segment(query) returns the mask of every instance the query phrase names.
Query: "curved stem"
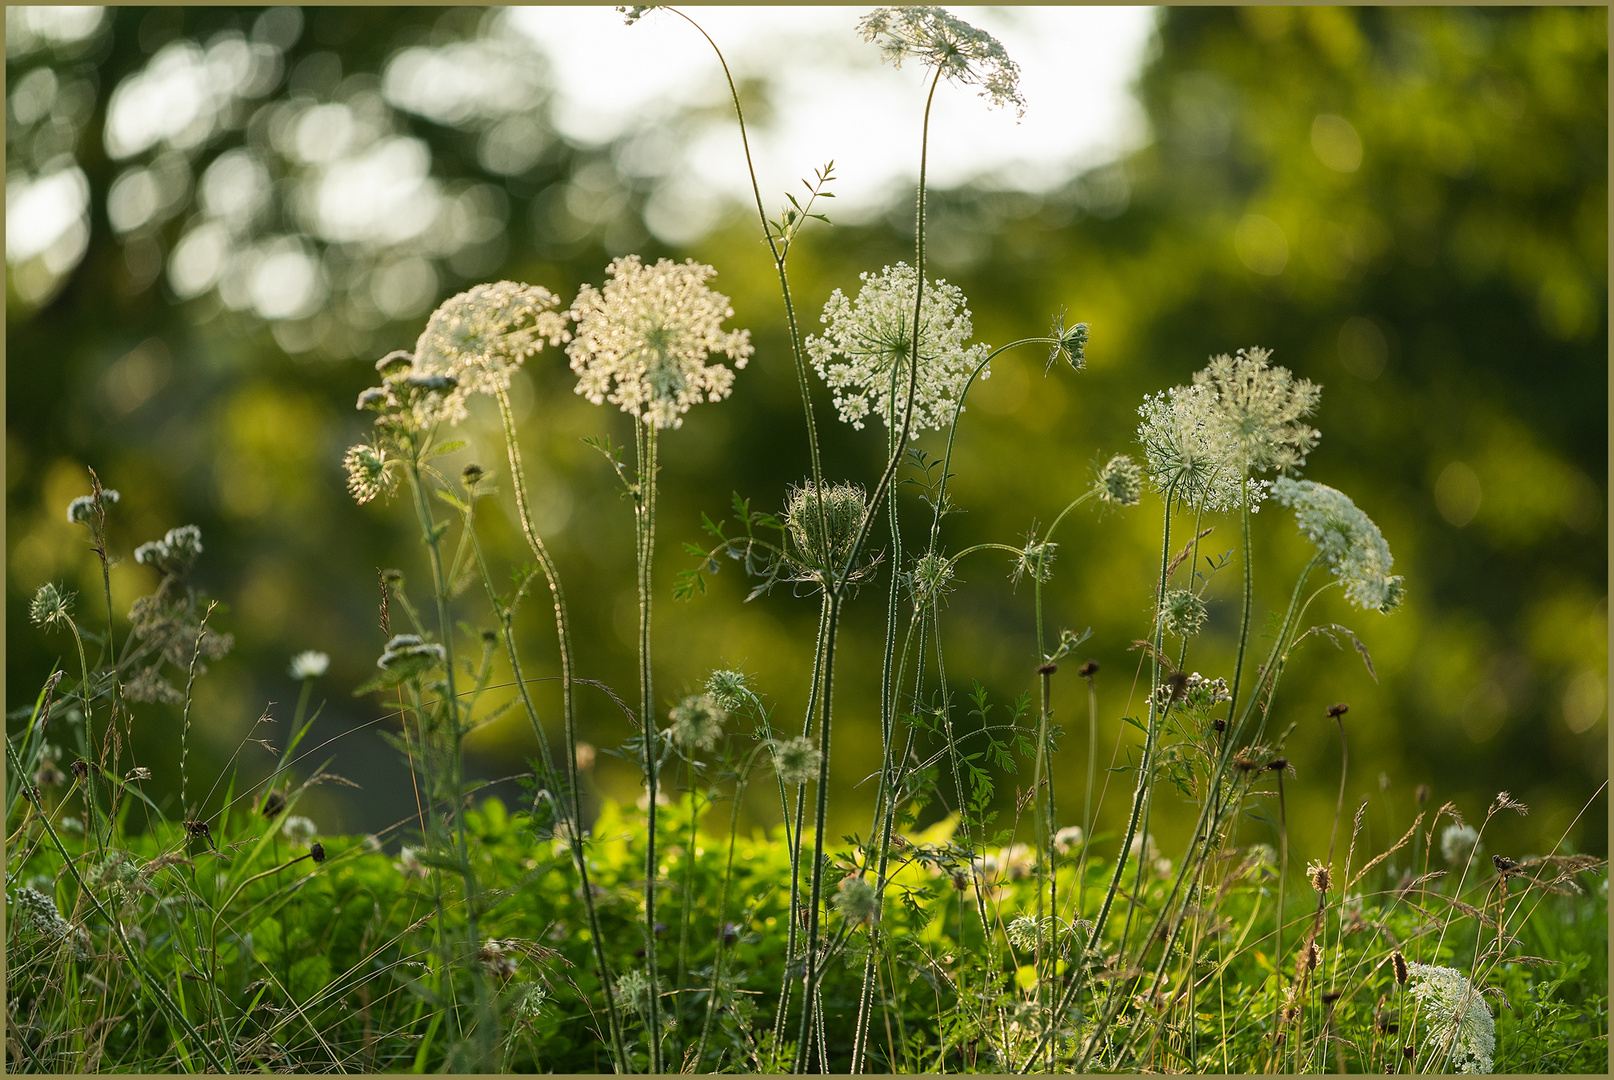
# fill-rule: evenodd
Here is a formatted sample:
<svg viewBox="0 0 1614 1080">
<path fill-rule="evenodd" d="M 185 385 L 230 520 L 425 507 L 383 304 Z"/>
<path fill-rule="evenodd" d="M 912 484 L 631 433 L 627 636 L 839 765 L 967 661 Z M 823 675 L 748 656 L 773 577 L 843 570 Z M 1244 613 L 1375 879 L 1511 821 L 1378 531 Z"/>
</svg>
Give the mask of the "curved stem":
<svg viewBox="0 0 1614 1080">
<path fill-rule="evenodd" d="M 599 923 L 583 845 L 580 783 L 577 775 L 574 688 L 569 617 L 557 567 L 533 524 L 527 502 L 525 478 L 508 393 L 502 389 L 497 392 L 518 516 L 525 537 L 544 574 L 550 590 L 558 640 L 565 739 L 565 772 L 570 804 L 569 843 L 581 883 L 582 895 L 594 948 L 597 973 L 605 996 L 609 1035 L 618 1071 L 627 1072 L 630 1066 L 622 1036 L 621 1026 Z M 543 738 L 528 698 L 529 716 Z M 525 699 L 526 685 L 517 672 L 516 678 Z M 514 663 L 515 649 L 509 648 Z"/>
</svg>

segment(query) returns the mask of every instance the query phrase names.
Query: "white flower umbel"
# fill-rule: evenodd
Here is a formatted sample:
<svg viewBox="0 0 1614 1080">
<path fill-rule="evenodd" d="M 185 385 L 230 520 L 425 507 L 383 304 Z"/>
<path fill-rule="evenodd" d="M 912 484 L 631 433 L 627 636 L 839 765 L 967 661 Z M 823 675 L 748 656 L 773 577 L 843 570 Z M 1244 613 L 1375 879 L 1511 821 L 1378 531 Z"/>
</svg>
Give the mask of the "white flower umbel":
<svg viewBox="0 0 1614 1080">
<path fill-rule="evenodd" d="M 830 387 L 841 419 L 860 430 L 871 411 L 890 425 L 898 423 L 908 387 L 917 274 L 913 266 L 902 262 L 875 274 L 861 274 L 863 284 L 855 300 L 848 300 L 839 288 L 831 294 L 820 320 L 829 328 L 823 337 L 810 337 L 805 345 L 816 370 Z M 940 280 L 926 283 L 920 314 L 919 362 L 910 435 L 915 438 L 923 428 L 946 428 L 972 373 L 990 352 L 987 344 L 965 345 L 974 331 L 962 291 Z M 981 371 L 982 380 L 990 376 L 989 369 Z"/>
<path fill-rule="evenodd" d="M 328 654 L 314 650 L 306 650 L 292 657 L 289 669 L 289 673 L 292 678 L 300 681 L 305 679 L 316 678 L 324 675 L 328 669 L 330 660 Z"/>
<path fill-rule="evenodd" d="M 1305 463 L 1306 454 L 1318 444 L 1319 432 L 1299 421 L 1314 411 L 1320 398 L 1321 388 L 1305 379 L 1296 380 L 1286 368 L 1267 364 L 1270 351 L 1261 348 L 1239 349 L 1234 356 L 1218 355 L 1194 377 L 1194 385 L 1212 391 L 1206 418 L 1213 439 L 1222 438 L 1233 448 L 1239 466 L 1251 473 L 1293 469 Z"/>
<path fill-rule="evenodd" d="M 1312 481 L 1281 477 L 1271 486 L 1275 498 L 1294 509 L 1300 529 L 1315 544 L 1344 589 L 1346 597 L 1358 607 L 1388 613 L 1399 607 L 1403 594 L 1404 578 L 1390 573 L 1394 560 L 1379 528 L 1341 491 Z"/>
<path fill-rule="evenodd" d="M 1163 494 L 1170 491 L 1172 498 L 1197 510 L 1222 511 L 1238 508 L 1243 473 L 1237 450 L 1226 430 L 1214 422 L 1215 392 L 1197 383 L 1190 386 L 1176 386 L 1156 395 L 1146 395 L 1138 411 L 1142 419 L 1138 431 L 1151 484 Z M 1263 489 L 1253 484 L 1250 491 L 1252 506 L 1258 501 Z"/>
<path fill-rule="evenodd" d="M 1494 1020 L 1480 992 L 1460 970 L 1409 962 L 1410 992 L 1421 1004 L 1421 1019 L 1427 1023 L 1429 1034 L 1423 1049 L 1434 1057 L 1432 1064 L 1438 1064 L 1449 1043 L 1451 1064 L 1459 1073 L 1488 1073 L 1492 1071 L 1495 1046 Z"/>
<path fill-rule="evenodd" d="M 995 38 L 938 7 L 917 6 L 876 9 L 860 21 L 858 28 L 866 41 L 879 43 L 885 58 L 898 68 L 904 59 L 914 57 L 927 66 L 940 69 L 942 75 L 957 84 L 981 86 L 980 96 L 994 106 L 1011 106 L 1023 117 L 1026 105 L 1018 89 L 1020 70 Z"/>
<path fill-rule="evenodd" d="M 412 411 L 417 425 L 425 426 L 441 420 L 455 425 L 467 417 L 466 399 L 477 392 L 493 395 L 510 387 L 511 373 L 546 344 L 557 345 L 569 339 L 565 314 L 555 311 L 560 299 L 542 287 L 504 281 L 479 285 L 446 301 L 433 313 L 418 340 L 406 382 L 424 391 L 415 398 Z"/>
<path fill-rule="evenodd" d="M 705 286 L 716 270 L 690 260 L 681 264 L 664 259 L 647 268 L 636 255 L 615 259 L 606 269 L 611 278 L 601 291 L 584 284 L 569 312 L 576 321 L 575 338 L 567 348 L 572 370 L 580 376 L 576 391 L 597 405 L 609 401 L 656 429 L 677 428 L 692 404 L 725 399 L 731 390 L 735 372 L 722 364 L 706 364 L 710 353 L 720 353 L 733 361 L 734 369 L 743 369 L 753 351 L 747 330 L 724 331 L 722 321 L 734 315 L 727 298 Z"/>
</svg>

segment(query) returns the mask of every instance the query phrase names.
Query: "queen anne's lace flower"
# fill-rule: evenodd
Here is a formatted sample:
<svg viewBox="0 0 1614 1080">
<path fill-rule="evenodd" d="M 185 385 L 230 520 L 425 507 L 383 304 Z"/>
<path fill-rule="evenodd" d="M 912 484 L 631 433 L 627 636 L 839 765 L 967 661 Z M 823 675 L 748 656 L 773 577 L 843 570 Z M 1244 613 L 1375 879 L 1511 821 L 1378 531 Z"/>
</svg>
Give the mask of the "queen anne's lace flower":
<svg viewBox="0 0 1614 1080">
<path fill-rule="evenodd" d="M 1494 1020 L 1480 992 L 1460 970 L 1409 962 L 1411 979 L 1410 992 L 1420 1003 L 1421 1019 L 1429 1025 L 1429 1038 L 1423 1049 L 1434 1057 L 1433 1065 L 1438 1066 L 1449 1044 L 1451 1065 L 1460 1073 L 1488 1073 L 1492 1071 L 1495 1046 Z"/>
<path fill-rule="evenodd" d="M 567 348 L 572 370 L 579 375 L 577 391 L 596 405 L 609 401 L 656 429 L 677 428 L 693 403 L 722 400 L 730 394 L 735 372 L 721 364 L 705 364 L 710 353 L 721 353 L 733 361 L 735 369 L 743 369 L 753 351 L 747 330 L 723 331 L 721 323 L 734 314 L 727 298 L 705 286 L 716 270 L 688 259 L 683 265 L 664 259 L 647 268 L 636 255 L 615 259 L 606 269 L 611 278 L 602 291 L 584 284 L 569 312 L 577 322 L 575 338 Z"/>
<path fill-rule="evenodd" d="M 1448 864 L 1455 866 L 1465 865 L 1477 852 L 1481 847 L 1478 832 L 1471 826 L 1464 824 L 1453 824 L 1446 827 L 1442 832 L 1440 844 L 1442 856 Z"/>
<path fill-rule="evenodd" d="M 328 654 L 314 650 L 306 650 L 293 656 L 289 668 L 289 674 L 294 679 L 301 680 L 323 676 L 328 669 L 330 659 Z"/>
<path fill-rule="evenodd" d="M 1212 358 L 1207 367 L 1194 376 L 1195 385 L 1213 391 L 1206 418 L 1214 438 L 1220 436 L 1232 446 L 1238 464 L 1250 472 L 1291 469 L 1305 463 L 1306 454 L 1318 444 L 1319 432 L 1299 421 L 1314 412 L 1322 389 L 1304 378 L 1297 381 L 1287 369 L 1266 363 L 1271 352 L 1262 348 L 1240 349 L 1232 358 L 1224 354 Z"/>
<path fill-rule="evenodd" d="M 1243 476 L 1237 453 L 1226 430 L 1213 422 L 1215 391 L 1196 383 L 1190 386 L 1177 386 L 1157 395 L 1146 396 L 1138 411 L 1142 419 L 1138 431 L 1151 482 L 1160 492 L 1194 508 L 1209 511 L 1223 511 L 1238 507 Z M 1251 485 L 1252 502 L 1256 501 L 1261 489 Z"/>
<path fill-rule="evenodd" d="M 817 778 L 821 760 L 820 752 L 807 737 L 798 736 L 785 740 L 771 740 L 770 745 L 779 779 L 787 784 L 802 784 Z"/>
<path fill-rule="evenodd" d="M 396 487 L 397 478 L 391 467 L 392 461 L 385 447 L 378 442 L 374 444 L 360 444 L 350 447 L 345 456 L 343 464 L 348 476 L 348 488 L 357 503 L 361 505 L 383 495 L 390 495 Z"/>
<path fill-rule="evenodd" d="M 466 398 L 475 393 L 495 394 L 509 388 L 512 372 L 547 343 L 557 345 L 569 339 L 565 314 L 555 311 L 560 299 L 542 287 L 504 281 L 479 285 L 446 301 L 433 313 L 419 338 L 405 382 L 421 391 L 414 400 L 413 413 L 416 423 L 425 426 L 440 420 L 454 425 L 467 418 Z"/>
<path fill-rule="evenodd" d="M 849 301 L 839 289 L 833 292 L 820 319 L 829 329 L 823 337 L 809 337 L 806 348 L 817 372 L 832 389 L 841 420 L 860 430 L 871 410 L 893 428 L 900 423 L 901 405 L 907 398 L 917 272 L 910 264 L 900 263 L 877 274 L 861 274 L 862 286 L 855 301 Z M 939 280 L 926 283 L 920 314 L 919 370 L 915 388 L 911 434 L 915 438 L 922 429 L 946 427 L 971 375 L 989 353 L 987 344 L 964 345 L 974 331 L 961 289 Z M 838 354 L 845 362 L 831 363 Z M 988 368 L 979 377 L 990 377 Z"/>
<path fill-rule="evenodd" d="M 885 59 L 900 67 L 903 58 L 916 57 L 927 66 L 938 68 L 943 76 L 958 84 L 981 86 L 981 96 L 995 106 L 1014 106 L 1018 117 L 1024 115 L 1025 103 L 1018 89 L 1020 70 L 995 38 L 938 7 L 917 7 L 878 8 L 862 19 L 857 27 L 867 42 L 879 41 Z"/>
<path fill-rule="evenodd" d="M 1404 578 L 1389 573 L 1394 560 L 1379 528 L 1342 491 L 1311 481 L 1281 477 L 1273 484 L 1272 493 L 1285 505 L 1294 508 L 1299 527 L 1317 547 L 1344 588 L 1346 597 L 1358 607 L 1389 613 L 1399 606 L 1403 595 Z"/>
<path fill-rule="evenodd" d="M 1119 454 L 1113 457 L 1099 470 L 1095 487 L 1098 497 L 1103 501 L 1113 505 L 1125 507 L 1137 505 L 1141 499 L 1142 471 L 1129 455 Z"/>
<path fill-rule="evenodd" d="M 726 711 L 710 693 L 688 696 L 670 711 L 668 734 L 674 744 L 686 751 L 700 750 L 710 752 L 715 749 L 723 734 L 723 725 L 726 719 Z"/>
</svg>

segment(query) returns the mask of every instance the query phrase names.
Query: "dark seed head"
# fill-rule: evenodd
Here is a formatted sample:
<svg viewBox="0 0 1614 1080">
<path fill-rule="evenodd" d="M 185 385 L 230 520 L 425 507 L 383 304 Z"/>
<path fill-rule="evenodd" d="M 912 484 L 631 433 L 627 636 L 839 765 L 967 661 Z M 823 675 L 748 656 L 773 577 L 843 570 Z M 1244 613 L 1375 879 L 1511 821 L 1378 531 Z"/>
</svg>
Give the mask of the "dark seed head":
<svg viewBox="0 0 1614 1080">
<path fill-rule="evenodd" d="M 74 776 L 80 780 L 86 779 L 89 771 L 90 763 L 84 759 L 74 760 L 70 767 Z"/>
<path fill-rule="evenodd" d="M 1427 784 L 1421 784 L 1416 787 L 1415 795 L 1417 803 L 1422 805 L 1428 802 L 1430 795 L 1430 790 Z"/>
<path fill-rule="evenodd" d="M 1099 671 L 1100 666 L 1095 660 L 1087 660 L 1078 670 L 1078 674 L 1085 677 L 1091 677 Z"/>
<path fill-rule="evenodd" d="M 264 798 L 259 808 L 260 814 L 267 819 L 273 819 L 283 812 L 286 804 L 284 796 L 277 790 L 271 790 Z"/>
<path fill-rule="evenodd" d="M 1402 953 L 1398 950 L 1392 954 L 1392 962 L 1397 983 L 1403 985 L 1408 981 L 1409 975 L 1408 965 Z"/>
<path fill-rule="evenodd" d="M 1053 662 L 1049 662 L 1043 664 L 1037 668 L 1037 674 L 1047 676 L 1056 673 L 1058 669 L 1058 665 Z"/>
<path fill-rule="evenodd" d="M 1328 717 L 1337 719 L 1346 714 L 1349 710 L 1348 704 L 1344 703 L 1337 703 L 1328 708 L 1327 713 Z"/>
<path fill-rule="evenodd" d="M 1492 860 L 1494 865 L 1499 873 L 1505 876 L 1511 872 L 1517 869 L 1519 865 L 1516 861 L 1501 855 L 1493 855 Z"/>
<path fill-rule="evenodd" d="M 484 478 L 484 469 L 478 464 L 473 462 L 466 465 L 462 470 L 462 480 L 467 487 L 474 486 Z"/>
<path fill-rule="evenodd" d="M 1266 764 L 1266 769 L 1270 771 L 1281 772 L 1289 768 L 1289 763 L 1286 757 L 1276 757 Z"/>
<path fill-rule="evenodd" d="M 1321 994 L 1321 999 L 1324 1004 L 1331 1004 L 1343 996 L 1341 991 L 1329 991 Z"/>
<path fill-rule="evenodd" d="M 322 845 L 319 841 L 314 841 L 310 847 L 310 853 L 312 858 L 315 863 L 322 863 L 326 857 L 325 851 Z"/>
<path fill-rule="evenodd" d="M 1213 730 L 1219 733 L 1225 732 L 1227 727 L 1227 722 L 1223 719 L 1218 718 L 1213 720 L 1212 725 Z"/>
<path fill-rule="evenodd" d="M 1402 1048 L 1402 1054 L 1404 1058 L 1410 1061 L 1413 1057 L 1415 1052 L 1413 1046 L 1407 1045 Z"/>
</svg>

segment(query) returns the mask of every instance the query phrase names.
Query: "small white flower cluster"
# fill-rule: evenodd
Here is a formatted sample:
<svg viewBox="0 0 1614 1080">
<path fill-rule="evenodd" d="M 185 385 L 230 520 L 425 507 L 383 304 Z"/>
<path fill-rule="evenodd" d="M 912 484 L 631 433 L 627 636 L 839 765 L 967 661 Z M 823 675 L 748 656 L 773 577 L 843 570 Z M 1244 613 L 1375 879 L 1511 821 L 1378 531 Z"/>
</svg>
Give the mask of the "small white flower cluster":
<svg viewBox="0 0 1614 1080">
<path fill-rule="evenodd" d="M 1085 835 L 1081 826 L 1071 825 L 1062 828 L 1056 831 L 1053 837 L 1053 844 L 1056 851 L 1061 854 L 1067 854 L 1071 851 L 1082 848 L 1085 843 Z"/>
<path fill-rule="evenodd" d="M 67 519 L 69 523 L 81 523 L 92 524 L 96 517 L 94 496 L 90 495 L 77 497 L 70 502 L 67 509 Z M 103 489 L 102 494 L 103 505 L 111 505 L 120 501 L 120 493 L 114 489 Z"/>
<path fill-rule="evenodd" d="M 195 561 L 203 551 L 199 528 L 193 524 L 169 529 L 163 540 L 144 543 L 135 549 L 134 556 L 137 563 L 166 569 L 175 566 L 187 566 Z"/>
<path fill-rule="evenodd" d="M 1442 856 L 1449 865 L 1456 866 L 1466 865 L 1482 847 L 1478 833 L 1473 827 L 1466 824 L 1457 823 L 1447 826 L 1442 832 L 1440 844 Z"/>
<path fill-rule="evenodd" d="M 829 328 L 823 337 L 810 337 L 805 345 L 816 371 L 831 389 L 841 420 L 860 430 L 871 411 L 895 429 L 898 424 L 910 377 L 917 271 L 910 264 L 900 263 L 875 274 L 866 272 L 859 277 L 863 284 L 855 300 L 848 300 L 839 288 L 831 294 L 820 321 Z M 926 428 L 943 429 L 952 422 L 954 410 L 972 374 L 990 352 L 986 344 L 964 345 L 974 331 L 962 291 L 940 280 L 926 283 L 920 308 L 919 362 L 910 435 L 915 438 Z M 982 380 L 990 376 L 989 369 L 981 371 Z M 832 362 L 838 354 L 845 362 Z"/>
<path fill-rule="evenodd" d="M 436 643 L 426 643 L 418 635 L 408 634 L 399 634 L 393 636 L 386 644 L 383 654 L 378 658 L 377 667 L 384 669 L 389 669 L 410 661 L 442 664 L 446 659 L 446 651 L 443 645 Z"/>
<path fill-rule="evenodd" d="M 606 268 L 610 279 L 601 291 L 585 284 L 573 304 L 569 315 L 577 322 L 575 338 L 567 348 L 572 370 L 579 375 L 577 391 L 596 405 L 609 401 L 656 429 L 677 428 L 693 403 L 720 401 L 730 394 L 735 372 L 721 364 L 705 364 L 710 353 L 721 353 L 733 361 L 735 369 L 743 369 L 753 351 L 747 330 L 723 331 L 722 322 L 735 314 L 726 297 L 711 290 L 704 283 L 716 274 L 714 268 L 688 260 L 681 265 L 665 258 L 647 268 L 636 255 L 616 259 Z"/>
<path fill-rule="evenodd" d="M 291 845 L 308 848 L 318 836 L 317 827 L 311 819 L 301 815 L 289 815 L 282 821 L 281 833 Z"/>
<path fill-rule="evenodd" d="M 1430 1035 L 1424 1050 L 1437 1051 L 1442 1057 L 1449 1044 L 1451 1065 L 1460 1073 L 1488 1073 L 1492 1071 L 1495 1046 L 1494 1020 L 1480 992 L 1460 970 L 1409 962 L 1411 994 L 1421 1003 L 1422 1018 L 1430 1024 Z M 1434 1063 L 1438 1068 L 1439 1056 Z"/>
<path fill-rule="evenodd" d="M 866 42 L 878 40 L 885 58 L 898 68 L 904 58 L 915 57 L 927 66 L 940 69 L 942 76 L 962 85 L 980 85 L 982 96 L 994 106 L 1011 106 L 1023 117 L 1026 105 L 1018 87 L 1020 70 L 995 38 L 938 7 L 916 6 L 877 9 L 862 19 L 857 27 Z"/>
<path fill-rule="evenodd" d="M 358 444 L 349 448 L 344 457 L 343 464 L 348 476 L 348 488 L 357 503 L 361 505 L 383 495 L 390 495 L 396 486 L 397 478 L 391 467 L 393 460 L 379 440 L 376 444 Z"/>
<path fill-rule="evenodd" d="M 510 387 L 511 373 L 547 343 L 554 346 L 569 339 L 564 315 L 555 311 L 560 299 L 543 287 L 503 281 L 477 286 L 448 300 L 433 313 L 417 342 L 408 376 L 426 389 L 412 406 L 416 422 L 424 426 L 441 420 L 455 425 L 467 418 L 466 399 L 473 393 L 495 394 Z M 438 378 L 447 378 L 446 386 L 427 386 Z"/>
<path fill-rule="evenodd" d="M 1398 608 L 1404 592 L 1404 578 L 1390 573 L 1394 560 L 1378 526 L 1341 491 L 1315 482 L 1282 477 L 1273 484 L 1273 494 L 1285 505 L 1294 508 L 1300 529 L 1317 547 L 1344 588 L 1346 597 L 1358 607 L 1388 613 Z"/>
<path fill-rule="evenodd" d="M 328 669 L 330 659 L 328 654 L 315 650 L 306 650 L 292 657 L 288 673 L 292 679 L 299 681 L 323 676 Z"/>
</svg>

